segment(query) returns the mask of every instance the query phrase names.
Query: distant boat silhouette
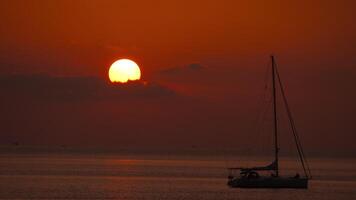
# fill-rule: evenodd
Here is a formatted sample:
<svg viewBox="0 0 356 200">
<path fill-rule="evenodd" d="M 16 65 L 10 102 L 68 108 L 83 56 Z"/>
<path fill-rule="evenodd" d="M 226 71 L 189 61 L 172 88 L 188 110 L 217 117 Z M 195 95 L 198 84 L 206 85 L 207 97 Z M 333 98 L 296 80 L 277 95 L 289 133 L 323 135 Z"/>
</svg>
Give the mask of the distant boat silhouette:
<svg viewBox="0 0 356 200">
<path fill-rule="evenodd" d="M 303 151 L 291 112 L 289 108 L 280 77 L 277 68 L 275 61 L 274 56 L 271 56 L 272 80 L 273 111 L 274 127 L 274 152 L 275 158 L 273 162 L 266 166 L 262 166 L 247 168 L 242 167 L 228 168 L 230 170 L 230 174 L 228 177 L 228 186 L 235 188 L 304 188 L 308 188 L 308 182 L 311 177 L 310 170 Z M 287 113 L 291 127 L 294 138 L 300 161 L 302 165 L 304 172 L 305 176 L 301 177 L 298 173 L 293 177 L 281 177 L 279 174 L 279 155 L 278 132 L 277 110 L 276 97 L 276 84 L 279 84 L 282 97 Z M 258 171 L 269 171 L 273 172 L 271 176 L 263 176 L 259 175 Z M 240 171 L 239 175 L 235 176 L 234 174 L 236 170 Z M 276 83 L 276 79 L 278 80 Z"/>
</svg>

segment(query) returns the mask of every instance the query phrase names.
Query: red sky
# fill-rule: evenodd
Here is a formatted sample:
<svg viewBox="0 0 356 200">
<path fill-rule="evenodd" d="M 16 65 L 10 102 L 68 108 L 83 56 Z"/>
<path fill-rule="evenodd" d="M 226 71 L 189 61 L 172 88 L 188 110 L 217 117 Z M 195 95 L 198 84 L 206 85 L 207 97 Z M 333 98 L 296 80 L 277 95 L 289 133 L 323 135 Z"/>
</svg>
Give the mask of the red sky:
<svg viewBox="0 0 356 200">
<path fill-rule="evenodd" d="M 23 1 L 16 0 L 0 2 L 0 73 L 3 78 L 12 75 L 28 76 L 26 80 L 13 78 L 0 86 L 6 91 L 18 91 L 3 93 L 2 108 L 6 114 L 0 118 L 7 123 L 1 129 L 7 144 L 16 141 L 27 144 L 78 144 L 100 145 L 165 146 L 201 146 L 214 147 L 234 146 L 235 142 L 243 146 L 249 130 L 246 124 L 251 123 L 256 115 L 257 97 L 263 90 L 264 73 L 271 53 L 276 55 L 301 134 L 308 148 L 317 152 L 356 152 L 354 143 L 356 128 L 354 127 L 356 70 L 356 26 L 354 22 L 356 5 L 354 1 L 303 0 L 293 1 L 147 1 L 140 0 L 120 1 L 79 0 L 73 1 Z M 78 80 L 73 83 L 82 86 L 62 85 L 53 89 L 51 80 L 34 81 L 33 73 L 45 76 L 84 77 L 89 76 L 107 80 L 107 70 L 112 62 L 122 57 L 134 59 L 141 67 L 144 80 L 157 86 L 137 96 L 121 99 L 110 92 L 101 92 L 102 86 L 89 86 Z M 74 93 L 92 87 L 94 94 L 102 93 L 103 100 L 94 99 L 85 92 L 66 101 L 43 98 L 51 91 L 57 99 L 65 98 L 67 93 L 63 92 L 78 86 Z M 19 84 L 30 85 L 34 87 L 18 89 L 14 85 Z M 171 90 L 175 95 L 166 97 L 165 90 Z M 25 96 L 17 94 L 29 91 Z M 42 93 L 32 92 L 39 90 L 46 91 Z M 78 99 L 85 102 L 78 104 Z"/>
</svg>

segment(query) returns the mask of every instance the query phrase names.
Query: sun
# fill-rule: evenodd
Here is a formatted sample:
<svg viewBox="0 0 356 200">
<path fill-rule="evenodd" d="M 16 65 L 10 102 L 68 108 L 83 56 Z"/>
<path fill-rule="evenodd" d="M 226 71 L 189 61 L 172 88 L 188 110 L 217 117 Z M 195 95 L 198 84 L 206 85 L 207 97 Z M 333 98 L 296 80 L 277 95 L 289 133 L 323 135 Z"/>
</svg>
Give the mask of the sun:
<svg viewBox="0 0 356 200">
<path fill-rule="evenodd" d="M 141 76 L 141 72 L 139 67 L 134 61 L 127 59 L 122 59 L 118 60 L 112 64 L 109 70 L 109 78 L 111 82 L 116 83 L 114 82 L 124 83 L 128 82 L 130 79 L 130 81 L 139 80 Z"/>
</svg>

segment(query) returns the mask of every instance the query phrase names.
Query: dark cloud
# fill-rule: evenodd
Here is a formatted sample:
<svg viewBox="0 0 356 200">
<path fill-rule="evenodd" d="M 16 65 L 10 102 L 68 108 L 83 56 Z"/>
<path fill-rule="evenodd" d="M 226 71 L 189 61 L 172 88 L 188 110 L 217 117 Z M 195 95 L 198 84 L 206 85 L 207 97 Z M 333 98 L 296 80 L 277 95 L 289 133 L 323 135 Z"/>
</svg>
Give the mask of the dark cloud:
<svg viewBox="0 0 356 200">
<path fill-rule="evenodd" d="M 106 82 L 106 81 L 96 77 L 55 77 L 44 75 L 17 75 L 15 76 L 6 76 L 0 77 L 0 90 L 2 91 L 0 95 L 2 99 L 27 99 L 59 101 L 79 101 L 102 100 L 118 100 L 127 98 L 146 97 L 150 97 L 169 96 L 174 95 L 174 91 L 157 84 L 153 84 L 139 81 L 131 82 L 124 84 L 111 84 Z"/>
<path fill-rule="evenodd" d="M 180 75 L 190 73 L 194 73 L 198 71 L 201 71 L 206 69 L 206 67 L 198 63 L 193 63 L 188 65 L 180 67 L 174 67 L 167 69 L 162 70 L 161 73 L 161 74 L 168 75 Z"/>
<path fill-rule="evenodd" d="M 187 68 L 194 70 L 200 70 L 205 68 L 205 67 L 197 63 L 195 63 L 188 65 Z"/>
<path fill-rule="evenodd" d="M 263 82 L 265 74 L 247 70 L 222 70 L 210 67 L 199 70 L 184 67 L 182 75 L 171 76 L 160 74 L 172 89 L 175 82 L 179 87 L 179 96 L 171 90 L 162 86 L 163 79 L 149 79 L 159 81 L 160 84 L 145 84 L 141 82 L 113 85 L 102 79 L 93 77 L 54 77 L 42 75 L 22 76 L 0 76 L 0 120 L 2 124 L 0 128 L 1 144 L 24 144 L 86 145 L 118 147 L 160 147 L 179 148 L 192 145 L 211 148 L 241 148 L 243 153 L 247 149 L 256 147 L 269 147 L 271 124 L 268 118 L 266 124 L 266 132 L 257 133 L 254 122 L 260 113 L 260 96 L 265 89 Z M 353 117 L 355 109 L 354 103 L 355 97 L 351 91 L 355 76 L 350 71 L 308 70 L 308 74 L 301 70 L 291 69 L 288 73 L 281 66 L 280 71 L 285 84 L 287 96 L 304 145 L 306 150 L 318 152 L 356 152 L 353 138 L 355 130 Z M 288 148 L 293 142 L 286 119 L 281 115 L 281 143 L 284 151 L 295 151 Z M 253 147 L 247 143 L 252 134 L 259 138 Z M 344 78 L 330 77 L 325 75 L 332 73 L 339 73 Z M 341 97 L 344 103 L 337 103 Z M 256 151 L 264 151 L 260 148 L 256 148 Z M 184 95 L 183 91 L 192 95 Z"/>
</svg>

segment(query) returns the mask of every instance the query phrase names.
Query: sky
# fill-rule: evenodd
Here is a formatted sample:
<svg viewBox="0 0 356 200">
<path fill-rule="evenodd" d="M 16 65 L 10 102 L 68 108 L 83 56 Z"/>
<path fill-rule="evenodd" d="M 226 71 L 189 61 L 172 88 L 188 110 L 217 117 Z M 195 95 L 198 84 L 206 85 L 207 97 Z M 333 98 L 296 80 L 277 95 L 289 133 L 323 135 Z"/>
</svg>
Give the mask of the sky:
<svg viewBox="0 0 356 200">
<path fill-rule="evenodd" d="M 106 0 L 47 1 L 27 0 L 15 0 L 0 2 L 0 54 L 1 124 L 0 131 L 2 144 L 47 145 L 92 146 L 136 148 L 208 148 L 212 149 L 233 148 L 243 151 L 269 146 L 271 128 L 267 122 L 271 120 L 267 116 L 264 131 L 257 131 L 259 126 L 254 124 L 260 115 L 262 105 L 268 101 L 260 99 L 270 91 L 268 68 L 271 53 L 275 55 L 291 108 L 306 152 L 322 154 L 352 154 L 356 153 L 354 117 L 356 96 L 354 86 L 356 82 L 356 26 L 354 22 L 356 3 L 350 0 L 249 1 L 203 0 L 182 1 Z M 121 58 L 133 59 L 141 67 L 143 84 L 113 85 L 108 81 L 108 70 L 111 64 Z M 287 138 L 288 130 L 281 129 L 281 140 L 288 145 L 292 138 Z"/>
</svg>

